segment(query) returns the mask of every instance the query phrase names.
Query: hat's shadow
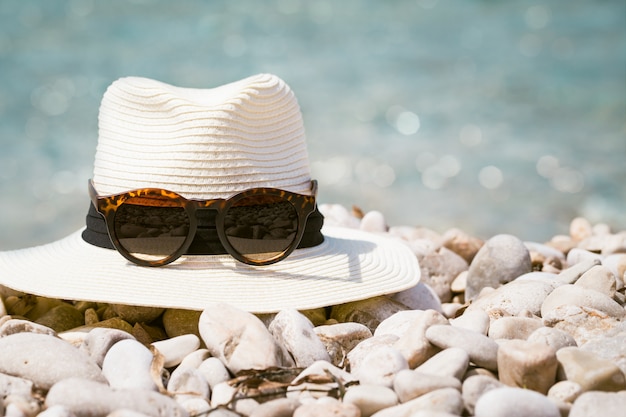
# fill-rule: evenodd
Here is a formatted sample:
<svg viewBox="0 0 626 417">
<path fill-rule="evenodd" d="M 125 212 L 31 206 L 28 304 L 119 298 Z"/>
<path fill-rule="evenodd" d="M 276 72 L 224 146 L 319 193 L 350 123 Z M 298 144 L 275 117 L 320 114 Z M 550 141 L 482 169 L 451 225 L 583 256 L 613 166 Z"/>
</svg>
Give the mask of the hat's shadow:
<svg viewBox="0 0 626 417">
<path fill-rule="evenodd" d="M 326 236 L 325 239 L 332 239 L 332 244 L 327 251 L 320 251 L 315 248 L 298 249 L 287 259 L 276 264 L 264 266 L 251 266 L 238 262 L 233 262 L 231 258 L 223 262 L 212 257 L 210 264 L 206 264 L 200 261 L 202 255 L 196 255 L 184 256 L 182 261 L 162 267 L 168 269 L 184 271 L 216 268 L 234 273 L 243 277 L 266 276 L 270 275 L 274 280 L 323 281 L 341 281 L 360 282 L 362 275 L 362 267 L 364 263 L 371 263 L 371 259 L 366 255 L 376 250 L 377 244 L 370 241 Z M 333 263 L 333 276 L 325 275 L 318 272 L 323 265 Z M 300 263 L 306 263 L 306 268 L 299 268 Z M 194 261 L 188 262 L 192 257 L 198 257 Z"/>
</svg>

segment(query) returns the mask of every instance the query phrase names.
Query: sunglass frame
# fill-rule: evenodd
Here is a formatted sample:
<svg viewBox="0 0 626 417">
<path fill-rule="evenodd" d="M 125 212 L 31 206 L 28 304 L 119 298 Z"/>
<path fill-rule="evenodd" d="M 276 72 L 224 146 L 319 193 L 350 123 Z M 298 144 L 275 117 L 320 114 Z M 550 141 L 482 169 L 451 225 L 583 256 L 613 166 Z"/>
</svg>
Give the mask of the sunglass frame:
<svg viewBox="0 0 626 417">
<path fill-rule="evenodd" d="M 303 236 L 308 216 L 316 209 L 317 181 L 311 179 L 311 195 L 300 194 L 281 189 L 264 187 L 249 189 L 234 195 L 226 199 L 214 199 L 208 200 L 188 199 L 174 192 L 158 188 L 142 188 L 118 194 L 106 195 L 99 195 L 95 188 L 92 178 L 88 182 L 89 194 L 92 202 L 97 211 L 104 217 L 109 235 L 114 246 L 120 254 L 130 261 L 141 266 L 157 267 L 170 264 L 185 254 L 192 242 L 196 233 L 198 224 L 196 213 L 197 209 L 213 209 L 217 211 L 216 222 L 216 228 L 219 239 L 223 247 L 232 257 L 245 264 L 256 266 L 269 265 L 285 259 L 299 244 Z M 235 249 L 230 243 L 225 232 L 224 221 L 229 209 L 236 203 L 242 199 L 257 195 L 277 196 L 291 204 L 297 213 L 298 221 L 297 231 L 294 239 L 290 246 L 274 257 L 261 261 L 256 261 L 246 257 Z M 173 203 L 172 207 L 183 207 L 189 219 L 189 231 L 184 242 L 176 252 L 163 259 L 151 261 L 135 257 L 121 244 L 115 229 L 115 217 L 117 209 L 130 199 L 151 197 L 165 198 Z"/>
</svg>

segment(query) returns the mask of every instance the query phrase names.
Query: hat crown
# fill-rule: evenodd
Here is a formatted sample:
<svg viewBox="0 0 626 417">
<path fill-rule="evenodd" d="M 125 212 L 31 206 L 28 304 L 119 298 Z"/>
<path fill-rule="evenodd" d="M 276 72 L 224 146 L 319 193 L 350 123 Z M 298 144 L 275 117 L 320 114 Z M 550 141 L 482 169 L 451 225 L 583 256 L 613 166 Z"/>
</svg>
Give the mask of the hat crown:
<svg viewBox="0 0 626 417">
<path fill-rule="evenodd" d="M 205 199 L 226 198 L 237 192 L 256 187 L 274 187 L 305 194 L 310 192 L 310 172 L 301 112 L 294 94 L 283 80 L 271 74 L 261 74 L 212 89 L 181 88 L 147 78 L 129 77 L 118 79 L 105 92 L 99 112 L 99 135 L 94 166 L 94 186 L 100 194 L 115 194 L 138 188 L 164 188 L 190 198 Z"/>
</svg>

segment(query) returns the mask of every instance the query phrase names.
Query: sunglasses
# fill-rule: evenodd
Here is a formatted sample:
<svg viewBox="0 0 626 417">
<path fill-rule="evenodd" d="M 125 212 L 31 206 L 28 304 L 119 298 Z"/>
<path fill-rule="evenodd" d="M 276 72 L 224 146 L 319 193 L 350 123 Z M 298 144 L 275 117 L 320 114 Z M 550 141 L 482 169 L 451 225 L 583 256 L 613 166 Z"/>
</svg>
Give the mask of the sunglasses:
<svg viewBox="0 0 626 417">
<path fill-rule="evenodd" d="M 216 231 L 221 244 L 228 254 L 243 263 L 258 266 L 275 263 L 285 258 L 299 245 L 305 230 L 307 219 L 316 207 L 317 181 L 311 180 L 311 196 L 273 188 L 255 188 L 244 191 L 226 199 L 199 200 L 187 199 L 174 192 L 156 188 L 139 189 L 115 195 L 99 196 L 91 179 L 89 180 L 89 193 L 94 207 L 105 219 L 109 236 L 118 252 L 133 263 L 143 266 L 160 266 L 168 264 L 185 254 L 195 237 L 199 227 L 206 228 L 206 218 L 214 219 L 210 227 Z M 214 216 L 207 216 L 205 210 L 216 212 Z"/>
</svg>

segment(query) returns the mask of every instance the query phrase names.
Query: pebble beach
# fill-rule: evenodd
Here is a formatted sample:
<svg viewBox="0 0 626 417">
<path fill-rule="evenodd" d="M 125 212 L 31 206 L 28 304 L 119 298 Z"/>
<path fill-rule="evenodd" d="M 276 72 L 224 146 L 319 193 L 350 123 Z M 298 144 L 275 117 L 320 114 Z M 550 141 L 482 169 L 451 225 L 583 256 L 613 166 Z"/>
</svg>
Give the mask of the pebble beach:
<svg viewBox="0 0 626 417">
<path fill-rule="evenodd" d="M 358 228 L 405 242 L 418 258 L 422 275 L 419 285 L 399 293 L 306 311 L 285 310 L 272 314 L 253 314 L 222 303 L 207 305 L 203 311 L 195 311 L 106 304 L 76 300 L 49 299 L 0 288 L 0 415 L 15 417 L 174 417 L 197 416 L 224 417 L 303 417 L 316 416 L 375 417 L 531 417 L 619 416 L 626 410 L 626 233 L 580 217 L 572 220 L 569 229 L 545 242 L 524 241 L 510 234 L 497 234 L 483 241 L 457 228 L 439 232 L 426 227 L 388 226 L 383 213 L 325 204 L 319 207 L 329 225 Z"/>
</svg>

